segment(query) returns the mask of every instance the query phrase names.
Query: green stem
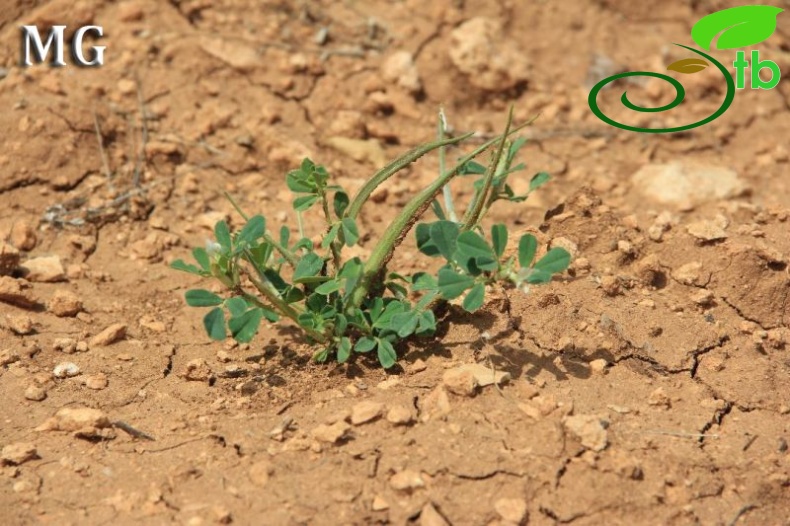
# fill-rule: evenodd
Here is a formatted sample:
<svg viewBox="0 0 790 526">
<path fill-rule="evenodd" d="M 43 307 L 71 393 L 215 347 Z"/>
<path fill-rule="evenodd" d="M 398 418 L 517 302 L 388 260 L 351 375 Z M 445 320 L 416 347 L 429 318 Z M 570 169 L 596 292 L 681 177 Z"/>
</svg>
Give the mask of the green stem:
<svg viewBox="0 0 790 526">
<path fill-rule="evenodd" d="M 443 188 L 443 193 L 445 205 L 449 219 L 454 222 L 458 221 L 453 201 L 451 186 L 449 182 Z M 446 117 L 442 108 L 440 107 L 438 123 L 438 141 L 445 139 L 447 126 Z M 438 151 L 439 157 L 439 173 L 442 174 L 445 172 L 446 164 L 446 145 L 440 146 Z"/>
<path fill-rule="evenodd" d="M 331 229 L 332 221 L 325 190 L 322 188 L 320 191 L 320 197 L 323 211 L 328 225 Z M 341 262 L 340 257 L 340 249 L 336 238 L 330 245 L 334 266 L 337 271 L 339 271 Z"/>
<path fill-rule="evenodd" d="M 268 232 L 264 232 L 263 237 L 265 241 L 273 246 L 286 260 L 294 268 L 299 261 L 293 253 L 274 239 Z M 223 193 L 232 205 L 245 221 L 249 221 L 249 217 L 241 208 L 234 198 L 226 191 Z"/>
</svg>

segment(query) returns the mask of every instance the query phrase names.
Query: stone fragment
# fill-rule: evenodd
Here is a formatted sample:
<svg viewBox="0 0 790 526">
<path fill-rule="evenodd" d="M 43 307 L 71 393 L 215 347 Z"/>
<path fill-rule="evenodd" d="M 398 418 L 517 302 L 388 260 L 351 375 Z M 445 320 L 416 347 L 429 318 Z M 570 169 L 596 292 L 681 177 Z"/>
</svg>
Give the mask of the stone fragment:
<svg viewBox="0 0 790 526">
<path fill-rule="evenodd" d="M 384 403 L 366 400 L 356 404 L 352 409 L 350 420 L 353 425 L 359 425 L 370 422 L 377 419 L 381 416 L 384 409 Z"/>
<path fill-rule="evenodd" d="M 350 427 L 346 422 L 341 420 L 330 425 L 322 424 L 313 429 L 311 433 L 314 439 L 320 442 L 334 444 L 342 440 L 350 429 Z"/>
<path fill-rule="evenodd" d="M 179 375 L 183 378 L 188 381 L 209 382 L 213 375 L 213 371 L 205 360 L 201 358 L 191 360 L 187 363 L 184 371 Z"/>
<path fill-rule="evenodd" d="M 427 502 L 423 507 L 420 513 L 420 526 L 450 526 L 447 520 L 439 513 L 431 502 Z"/>
<path fill-rule="evenodd" d="M 450 413 L 451 408 L 448 395 L 444 386 L 439 385 L 421 400 L 420 408 L 421 410 L 421 420 L 424 422 L 434 419 L 443 417 Z"/>
<path fill-rule="evenodd" d="M 32 460 L 39 458 L 36 446 L 30 443 L 24 443 L 20 442 L 7 445 L 0 452 L 0 459 L 4 465 L 19 465 Z"/>
<path fill-rule="evenodd" d="M 523 499 L 511 498 L 500 498 L 494 503 L 494 507 L 499 516 L 504 520 L 514 524 L 520 525 L 524 523 L 527 517 L 527 504 Z"/>
<path fill-rule="evenodd" d="M 703 220 L 692 223 L 687 226 L 688 233 L 697 239 L 705 242 L 726 239 L 728 235 L 722 226 L 716 222 L 708 220 Z"/>
<path fill-rule="evenodd" d="M 0 276 L 0 301 L 21 307 L 28 308 L 35 306 L 38 302 L 29 290 L 31 286 L 26 280 L 17 279 L 7 276 Z"/>
<path fill-rule="evenodd" d="M 389 509 L 389 504 L 384 498 L 379 495 L 376 495 L 373 500 L 371 506 L 371 511 L 384 511 Z"/>
<path fill-rule="evenodd" d="M 92 390 L 101 390 L 105 389 L 108 385 L 108 377 L 103 373 L 97 373 L 85 377 L 83 381 L 84 385 L 88 388 Z"/>
<path fill-rule="evenodd" d="M 92 347 L 97 346 L 108 346 L 122 339 L 126 336 L 127 326 L 121 323 L 115 323 L 106 328 L 91 339 L 90 344 Z"/>
<path fill-rule="evenodd" d="M 53 417 L 49 419 L 36 429 L 38 431 L 61 431 L 78 432 L 89 428 L 98 429 L 110 428 L 111 424 L 109 419 L 103 411 L 97 409 L 82 407 L 67 407 L 59 410 Z"/>
<path fill-rule="evenodd" d="M 583 447 L 597 452 L 602 451 L 607 447 L 608 443 L 607 430 L 600 418 L 593 415 L 573 415 L 565 417 L 563 422 L 565 429 L 573 434 L 580 440 Z"/>
<path fill-rule="evenodd" d="M 470 397 L 475 395 L 476 389 L 478 385 L 473 373 L 469 371 L 458 368 L 448 370 L 444 373 L 442 381 L 447 390 L 452 393 L 457 395 Z"/>
<path fill-rule="evenodd" d="M 9 239 L 10 243 L 19 250 L 24 251 L 29 251 L 34 249 L 37 242 L 37 238 L 35 230 L 31 225 L 23 221 L 15 222 L 11 229 Z"/>
<path fill-rule="evenodd" d="M 71 362 L 62 362 L 53 367 L 53 375 L 57 378 L 62 379 L 76 376 L 80 374 L 80 368 L 75 364 Z"/>
<path fill-rule="evenodd" d="M 42 256 L 30 259 L 24 262 L 21 267 L 24 276 L 28 281 L 35 282 L 45 282 L 47 283 L 65 281 L 66 277 L 65 271 L 60 259 L 58 256 Z"/>
<path fill-rule="evenodd" d="M 20 357 L 17 352 L 10 349 L 5 349 L 0 352 L 0 367 L 4 367 L 13 363 L 19 361 Z"/>
<path fill-rule="evenodd" d="M 405 469 L 391 476 L 389 481 L 392 488 L 399 491 L 409 492 L 415 489 L 424 487 L 425 483 L 419 472 L 409 469 Z"/>
<path fill-rule="evenodd" d="M 72 292 L 64 289 L 57 289 L 47 305 L 48 311 L 59 317 L 72 317 L 77 315 L 83 308 L 82 302 L 78 296 Z"/>
<path fill-rule="evenodd" d="M 387 421 L 395 425 L 408 425 L 412 423 L 414 419 L 413 411 L 404 405 L 396 405 L 391 407 L 386 416 Z"/>
<path fill-rule="evenodd" d="M 24 395 L 25 399 L 32 401 L 43 401 L 47 396 L 46 390 L 42 387 L 35 385 L 30 385 L 25 391 Z"/>
<path fill-rule="evenodd" d="M 33 327 L 33 323 L 30 317 L 23 314 L 17 315 L 8 315 L 6 318 L 6 327 L 18 335 L 26 335 L 30 334 L 34 331 Z"/>
<path fill-rule="evenodd" d="M 469 372 L 473 375 L 478 386 L 483 387 L 496 384 L 499 385 L 503 385 L 510 381 L 511 377 L 510 373 L 493 369 L 485 364 L 475 363 L 471 364 L 465 364 L 459 367 L 460 370 Z"/>
</svg>

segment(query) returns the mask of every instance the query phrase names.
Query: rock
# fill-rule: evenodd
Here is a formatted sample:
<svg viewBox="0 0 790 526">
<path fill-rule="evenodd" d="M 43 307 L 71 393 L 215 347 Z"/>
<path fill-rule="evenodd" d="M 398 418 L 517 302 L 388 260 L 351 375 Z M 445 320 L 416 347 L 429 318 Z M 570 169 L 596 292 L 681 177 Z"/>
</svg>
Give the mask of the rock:
<svg viewBox="0 0 790 526">
<path fill-rule="evenodd" d="M 491 18 L 475 17 L 465 22 L 451 32 L 451 39 L 449 55 L 452 62 L 457 69 L 467 76 L 470 84 L 480 89 L 496 92 L 507 91 L 528 80 L 529 65 L 525 54 L 512 39 L 502 38 L 502 25 Z"/>
<path fill-rule="evenodd" d="M 81 407 L 72 408 L 68 407 L 59 410 L 54 417 L 49 419 L 36 429 L 38 431 L 57 431 L 80 432 L 90 429 L 103 429 L 111 427 L 111 423 L 105 413 L 100 410 L 96 409 Z"/>
<path fill-rule="evenodd" d="M 667 408 L 671 407 L 671 402 L 669 397 L 666 393 L 662 386 L 649 393 L 651 394 L 648 397 L 648 404 L 654 406 L 659 406 Z"/>
<path fill-rule="evenodd" d="M 419 358 L 413 362 L 408 368 L 409 372 L 413 374 L 421 372 L 426 370 L 427 366 L 426 362 Z"/>
<path fill-rule="evenodd" d="M 14 272 L 19 265 L 20 257 L 19 251 L 15 247 L 10 244 L 0 241 L 0 276 L 4 276 L 9 275 Z"/>
<path fill-rule="evenodd" d="M 395 425 L 410 425 L 414 420 L 414 412 L 405 405 L 396 405 L 391 407 L 386 416 L 387 421 Z"/>
<path fill-rule="evenodd" d="M 19 250 L 24 251 L 29 251 L 34 249 L 37 243 L 37 237 L 34 228 L 24 221 L 15 222 L 11 229 L 9 239 L 10 243 Z"/>
<path fill-rule="evenodd" d="M 350 426 L 346 422 L 341 420 L 330 425 L 322 424 L 313 429 L 311 433 L 314 439 L 318 441 L 333 444 L 337 443 L 345 437 L 347 432 L 350 430 Z"/>
<path fill-rule="evenodd" d="M 224 38 L 206 35 L 199 38 L 198 43 L 199 47 L 208 54 L 217 58 L 234 68 L 241 71 L 248 71 L 254 69 L 263 65 L 259 53 L 252 47 L 240 41 L 224 39 Z"/>
<path fill-rule="evenodd" d="M 437 418 L 441 418 L 449 414 L 451 408 L 447 392 L 443 386 L 439 385 L 430 393 L 421 400 L 420 408 L 421 410 L 421 420 L 424 422 Z"/>
<path fill-rule="evenodd" d="M 110 345 L 124 338 L 126 335 L 127 325 L 120 323 L 116 323 L 109 326 L 92 338 L 90 342 L 90 346 L 105 346 Z"/>
<path fill-rule="evenodd" d="M 328 137 L 325 142 L 328 146 L 350 157 L 358 162 L 369 162 L 375 166 L 382 167 L 387 164 L 387 157 L 379 141 L 375 139 L 362 140 L 345 137 Z"/>
<path fill-rule="evenodd" d="M 702 306 L 707 306 L 712 304 L 714 300 L 714 296 L 712 292 L 708 290 L 704 289 L 697 289 L 691 293 L 690 297 L 691 301 L 697 305 Z"/>
<path fill-rule="evenodd" d="M 504 385 L 511 379 L 511 375 L 509 373 L 502 371 L 497 371 L 483 364 L 475 363 L 473 364 L 464 364 L 459 369 L 463 371 L 469 371 L 473 375 L 478 386 L 483 387 L 495 384 L 500 385 Z"/>
<path fill-rule="evenodd" d="M 259 487 L 265 487 L 268 483 L 270 478 L 274 471 L 272 464 L 267 460 L 263 460 L 254 463 L 250 468 L 248 472 L 248 475 L 253 484 Z"/>
<path fill-rule="evenodd" d="M 6 318 L 6 326 L 13 332 L 18 335 L 27 335 L 33 333 L 33 323 L 30 317 L 26 315 L 8 315 Z"/>
<path fill-rule="evenodd" d="M 30 385 L 25 391 L 24 395 L 25 399 L 32 401 L 43 401 L 47 396 L 46 390 L 42 387 L 34 385 Z"/>
<path fill-rule="evenodd" d="M 726 239 L 728 236 L 724 229 L 718 222 L 707 220 L 703 220 L 688 225 L 687 230 L 689 234 L 698 239 L 704 241 L 712 241 Z"/>
<path fill-rule="evenodd" d="M 195 359 L 188 362 L 184 371 L 179 375 L 187 381 L 209 382 L 213 375 L 213 371 L 205 360 L 201 358 Z"/>
<path fill-rule="evenodd" d="M 603 275 L 600 279 L 601 288 L 607 296 L 615 296 L 621 293 L 620 281 L 614 276 L 610 275 Z"/>
<path fill-rule="evenodd" d="M 143 328 L 150 330 L 157 333 L 161 333 L 166 332 L 167 328 L 164 322 L 158 320 L 152 316 L 142 316 L 139 321 L 139 325 Z"/>
<path fill-rule="evenodd" d="M 686 264 L 685 264 L 673 271 L 672 276 L 679 282 L 685 285 L 698 286 L 706 286 L 710 275 L 702 270 L 702 264 L 699 262 L 691 262 Z"/>
<path fill-rule="evenodd" d="M 84 377 L 83 384 L 88 388 L 94 390 L 101 390 L 105 389 L 108 385 L 108 377 L 103 373 L 97 373 Z"/>
<path fill-rule="evenodd" d="M 527 515 L 527 504 L 524 500 L 515 498 L 500 498 L 494 504 L 494 508 L 503 520 L 520 525 L 525 522 Z"/>
<path fill-rule="evenodd" d="M 401 384 L 402 382 L 400 378 L 396 376 L 393 376 L 379 383 L 378 383 L 375 388 L 386 391 Z"/>
<path fill-rule="evenodd" d="M 449 526 L 449 524 L 445 518 L 436 510 L 432 503 L 428 502 L 423 507 L 420 513 L 420 526 Z"/>
<path fill-rule="evenodd" d="M 35 282 L 45 282 L 47 283 L 65 281 L 66 277 L 65 271 L 60 259 L 58 256 L 42 256 L 25 261 L 21 266 L 24 276 L 28 281 Z"/>
<path fill-rule="evenodd" d="M 4 465 L 19 465 L 31 460 L 39 458 L 36 447 L 35 445 L 28 443 L 13 443 L 4 447 L 0 453 L 0 459 Z"/>
<path fill-rule="evenodd" d="M 655 284 L 661 280 L 664 273 L 659 257 L 655 254 L 651 254 L 639 260 L 635 265 L 636 275 L 644 285 L 651 285 Z"/>
<path fill-rule="evenodd" d="M 398 85 L 413 94 L 420 92 L 422 87 L 418 71 L 411 54 L 407 51 L 396 51 L 385 59 L 381 67 L 381 74 L 383 79 L 387 81 Z"/>
<path fill-rule="evenodd" d="M 601 358 L 602 359 L 596 359 L 591 361 L 589 365 L 592 372 L 598 374 L 603 374 L 606 370 L 609 364 L 605 359 Z"/>
<path fill-rule="evenodd" d="M 54 367 L 53 371 L 53 375 L 57 378 L 63 379 L 76 376 L 80 374 L 80 368 L 75 364 L 71 362 L 61 362 Z"/>
<path fill-rule="evenodd" d="M 382 403 L 368 400 L 357 403 L 352 409 L 350 420 L 353 425 L 359 425 L 370 422 L 377 419 L 381 416 L 384 409 L 384 404 Z"/>
<path fill-rule="evenodd" d="M 592 415 L 572 415 L 565 418 L 563 422 L 565 429 L 573 434 L 580 439 L 582 446 L 593 451 L 603 451 L 608 445 L 607 431 L 601 419 Z"/>
<path fill-rule="evenodd" d="M 410 469 L 406 469 L 391 476 L 389 481 L 392 488 L 399 491 L 409 492 L 415 489 L 424 487 L 425 484 L 419 472 Z"/>
<path fill-rule="evenodd" d="M 47 305 L 48 311 L 59 317 L 71 317 L 75 316 L 82 311 L 83 307 L 81 300 L 73 292 L 63 289 L 57 289 Z"/>
<path fill-rule="evenodd" d="M 20 357 L 18 353 L 9 349 L 4 350 L 0 351 L 0 367 L 4 367 L 13 363 L 19 361 Z"/>
<path fill-rule="evenodd" d="M 675 162 L 668 164 L 649 164 L 644 166 L 632 176 L 632 181 L 635 186 L 645 197 L 666 205 L 672 205 L 681 210 L 689 210 L 706 202 L 736 197 L 743 194 L 747 188 L 735 171 L 719 166 L 684 162 Z"/>
<path fill-rule="evenodd" d="M 380 496 L 376 495 L 373 500 L 371 506 L 371 511 L 383 511 L 388 510 L 390 506 L 386 500 Z"/>
<path fill-rule="evenodd" d="M 0 276 L 0 301 L 26 308 L 32 307 L 36 305 L 37 301 L 29 290 L 30 284 L 25 280 L 20 280 L 12 278 L 8 276 Z"/>
<path fill-rule="evenodd" d="M 58 351 L 69 354 L 75 353 L 76 349 L 76 341 L 71 338 L 59 338 L 53 341 L 53 350 Z"/>
<path fill-rule="evenodd" d="M 469 371 L 458 368 L 446 370 L 443 376 L 442 382 L 449 392 L 462 396 L 470 397 L 475 395 L 478 384 L 473 373 Z"/>
</svg>

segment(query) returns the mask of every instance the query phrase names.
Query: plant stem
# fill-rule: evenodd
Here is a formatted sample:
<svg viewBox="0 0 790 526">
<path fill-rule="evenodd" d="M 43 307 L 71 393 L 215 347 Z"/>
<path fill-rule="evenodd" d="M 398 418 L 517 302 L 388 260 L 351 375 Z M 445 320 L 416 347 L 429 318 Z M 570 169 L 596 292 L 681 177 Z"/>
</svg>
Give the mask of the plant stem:
<svg viewBox="0 0 790 526">
<path fill-rule="evenodd" d="M 320 198 L 324 215 L 328 225 L 331 229 L 332 220 L 326 195 L 325 188 L 320 188 Z M 337 237 L 330 245 L 334 267 L 339 272 L 341 264 L 339 243 L 335 242 L 339 239 Z"/>
<path fill-rule="evenodd" d="M 443 193 L 445 205 L 449 219 L 453 222 L 457 222 L 458 220 L 455 210 L 452 196 L 451 185 L 449 181 L 443 188 Z M 447 126 L 446 117 L 443 108 L 440 107 L 438 123 L 438 134 L 437 138 L 440 142 L 445 139 Z M 439 157 L 439 171 L 440 175 L 445 173 L 446 159 L 446 145 L 440 146 L 438 151 Z"/>
<path fill-rule="evenodd" d="M 297 221 L 300 240 L 304 238 L 304 231 L 302 214 L 301 212 L 297 210 L 296 212 L 297 216 Z"/>
</svg>

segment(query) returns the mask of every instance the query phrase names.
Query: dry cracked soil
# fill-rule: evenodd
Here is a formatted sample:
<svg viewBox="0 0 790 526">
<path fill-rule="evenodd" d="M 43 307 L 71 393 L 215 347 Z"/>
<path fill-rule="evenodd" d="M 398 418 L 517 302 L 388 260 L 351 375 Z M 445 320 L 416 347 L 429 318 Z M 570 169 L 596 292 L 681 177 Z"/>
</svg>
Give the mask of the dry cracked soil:
<svg viewBox="0 0 790 526">
<path fill-rule="evenodd" d="M 421 1 L 129 0 L 4 0 L 0 24 L 0 285 L 0 522 L 5 525 L 200 524 L 379 524 L 464 525 L 623 524 L 790 525 L 790 148 L 790 21 L 781 17 L 775 34 L 759 47 L 787 75 L 774 90 L 739 90 L 730 111 L 705 127 L 670 135 L 634 134 L 605 125 L 590 112 L 586 95 L 597 80 L 621 71 L 661 71 L 684 53 L 671 42 L 689 42 L 690 27 L 701 17 L 736 2 L 685 2 L 453 0 Z M 501 129 L 510 103 L 519 122 L 539 113 L 522 154 L 530 173 L 547 170 L 554 179 L 523 204 L 505 203 L 488 218 L 537 235 L 544 246 L 564 246 L 575 257 L 569 270 L 545 286 L 495 292 L 480 312 L 466 315 L 454 305 L 443 310 L 437 337 L 402 344 L 397 366 L 388 372 L 363 358 L 344 366 L 311 364 L 311 348 L 291 325 L 265 325 L 251 344 L 213 343 L 203 332 L 200 312 L 184 305 L 185 289 L 211 285 L 167 266 L 210 238 L 217 219 L 241 223 L 222 193 L 231 192 L 247 210 L 263 213 L 273 227 L 296 224 L 283 175 L 309 155 L 353 191 L 380 165 L 435 135 L 437 109 L 444 106 L 453 130 L 485 137 Z M 19 67 L 20 24 L 102 25 L 107 62 L 100 68 Z M 389 181 L 362 214 L 362 258 L 413 193 L 435 177 L 439 161 L 430 155 Z M 683 77 L 688 99 L 682 116 L 641 115 L 641 124 L 676 124 L 709 116 L 725 95 L 715 70 Z M 659 79 L 642 79 L 600 93 L 601 104 L 617 118 L 629 115 L 618 103 L 622 88 L 643 105 L 665 105 L 675 94 Z M 390 265 L 406 272 L 432 267 L 408 238 Z M 470 198 L 468 184 L 453 183 L 458 201 Z M 321 218 L 308 213 L 305 228 L 317 234 Z M 715 51 L 722 63 L 731 60 L 729 51 Z M 522 176 L 513 181 L 517 191 L 529 184 Z"/>
</svg>

